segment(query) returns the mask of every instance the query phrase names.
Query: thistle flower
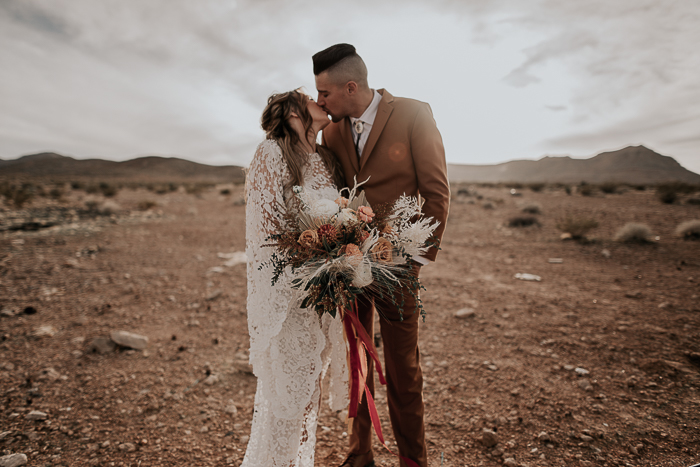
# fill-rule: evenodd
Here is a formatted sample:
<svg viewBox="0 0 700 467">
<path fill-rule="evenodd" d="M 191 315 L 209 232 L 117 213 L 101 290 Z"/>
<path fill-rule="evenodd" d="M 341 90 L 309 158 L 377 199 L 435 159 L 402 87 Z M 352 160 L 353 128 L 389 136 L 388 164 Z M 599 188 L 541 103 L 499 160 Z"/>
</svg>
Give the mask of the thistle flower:
<svg viewBox="0 0 700 467">
<path fill-rule="evenodd" d="M 324 224 L 317 229 L 317 234 L 318 232 L 319 237 L 324 238 L 328 241 L 331 242 L 336 240 L 338 235 L 338 231 L 333 225 L 329 224 Z"/>
</svg>

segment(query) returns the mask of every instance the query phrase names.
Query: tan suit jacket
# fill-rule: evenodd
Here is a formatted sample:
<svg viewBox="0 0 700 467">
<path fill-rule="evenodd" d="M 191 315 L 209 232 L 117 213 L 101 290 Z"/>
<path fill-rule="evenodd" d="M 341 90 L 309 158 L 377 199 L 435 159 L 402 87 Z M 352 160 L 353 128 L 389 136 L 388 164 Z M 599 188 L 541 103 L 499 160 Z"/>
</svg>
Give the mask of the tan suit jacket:
<svg viewBox="0 0 700 467">
<path fill-rule="evenodd" d="M 324 144 L 335 153 L 343 168 L 347 185 L 352 188 L 355 176 L 359 183 L 369 178 L 363 188 L 370 205 L 374 206 L 388 202 L 392 203 L 403 194 L 414 196 L 420 195 L 425 201 L 423 211 L 425 216 L 432 217 L 441 223 L 434 234 L 438 241 L 442 239 L 449 210 L 450 192 L 447 175 L 444 147 L 429 105 L 416 100 L 392 96 L 387 90 L 377 90 L 382 96 L 374 122 L 360 160 L 356 155 L 349 118 L 331 124 L 323 130 L 322 139 Z M 433 262 L 437 254 L 437 248 L 432 248 L 424 256 Z"/>
</svg>

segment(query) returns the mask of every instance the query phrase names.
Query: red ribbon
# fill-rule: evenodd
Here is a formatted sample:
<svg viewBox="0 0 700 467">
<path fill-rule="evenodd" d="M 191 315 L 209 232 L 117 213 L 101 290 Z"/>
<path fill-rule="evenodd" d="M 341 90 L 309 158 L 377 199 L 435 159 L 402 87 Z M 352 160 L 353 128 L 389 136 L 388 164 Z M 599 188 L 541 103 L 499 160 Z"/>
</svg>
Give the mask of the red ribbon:
<svg viewBox="0 0 700 467">
<path fill-rule="evenodd" d="M 376 364 L 379 380 L 382 385 L 386 385 L 381 365 L 376 349 L 357 315 L 357 301 L 353 301 L 352 310 L 345 310 L 343 317 L 343 322 L 349 347 L 350 381 L 350 403 L 348 411 L 348 418 L 356 418 L 362 393 L 366 395 L 370 417 L 377 436 L 384 447 L 393 455 L 400 458 L 410 467 L 421 467 L 414 461 L 394 453 L 387 446 L 382 433 L 381 424 L 374 400 L 366 382 L 368 371 L 366 356 L 362 349 L 364 348 Z"/>
</svg>

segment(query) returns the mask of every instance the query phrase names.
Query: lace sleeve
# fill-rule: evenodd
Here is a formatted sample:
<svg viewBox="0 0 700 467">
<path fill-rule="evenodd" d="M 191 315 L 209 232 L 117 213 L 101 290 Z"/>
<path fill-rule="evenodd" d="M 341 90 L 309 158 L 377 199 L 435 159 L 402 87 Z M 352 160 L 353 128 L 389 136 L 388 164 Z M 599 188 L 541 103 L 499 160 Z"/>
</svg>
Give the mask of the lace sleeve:
<svg viewBox="0 0 700 467">
<path fill-rule="evenodd" d="M 275 249 L 265 246 L 267 237 L 283 224 L 286 210 L 284 200 L 283 187 L 290 174 L 275 141 L 267 140 L 259 145 L 249 168 L 246 179 L 246 241 L 248 290 L 247 307 L 250 338 L 250 361 L 255 369 L 261 355 L 266 349 L 271 339 L 278 334 L 289 308 L 292 291 L 289 274 L 283 274 L 273 288 L 271 281 L 273 272 L 269 262 Z"/>
<path fill-rule="evenodd" d="M 247 202 L 246 217 L 253 217 L 256 229 L 250 232 L 246 229 L 247 242 L 254 240 L 262 242 L 271 234 L 278 230 L 279 226 L 283 225 L 286 211 L 283 188 L 284 184 L 289 176 L 289 172 L 283 160 L 279 147 L 274 141 L 267 140 L 259 145 L 247 173 L 245 190 Z M 253 233 L 253 238 L 249 235 Z"/>
</svg>

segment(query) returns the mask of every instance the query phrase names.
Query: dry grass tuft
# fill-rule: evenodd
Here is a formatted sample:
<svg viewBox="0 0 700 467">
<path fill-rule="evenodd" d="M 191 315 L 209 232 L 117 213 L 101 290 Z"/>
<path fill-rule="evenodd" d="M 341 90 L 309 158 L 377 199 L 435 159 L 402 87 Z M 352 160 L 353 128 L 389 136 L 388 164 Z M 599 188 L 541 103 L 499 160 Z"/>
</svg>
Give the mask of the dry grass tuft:
<svg viewBox="0 0 700 467">
<path fill-rule="evenodd" d="M 142 200 L 144 201 L 140 201 L 137 205 L 137 209 L 141 211 L 146 211 L 155 207 L 158 204 L 154 201 L 150 200 Z"/>
<path fill-rule="evenodd" d="M 541 205 L 538 203 L 529 203 L 522 206 L 521 209 L 522 212 L 530 214 L 541 214 L 542 212 Z"/>
<path fill-rule="evenodd" d="M 536 226 L 540 226 L 539 222 L 536 217 L 530 216 L 516 216 L 509 219 L 508 224 L 509 227 L 521 227 Z"/>
<path fill-rule="evenodd" d="M 617 232 L 614 238 L 615 241 L 626 243 L 636 243 L 643 244 L 652 242 L 651 237 L 651 231 L 647 225 L 638 223 L 628 223 L 621 227 Z"/>
<path fill-rule="evenodd" d="M 584 217 L 580 217 L 568 216 L 557 221 L 556 228 L 565 233 L 570 234 L 572 239 L 579 240 L 583 240 L 590 231 L 598 227 L 599 223 L 595 219 Z"/>
<path fill-rule="evenodd" d="M 682 223 L 678 225 L 676 229 L 675 234 L 685 240 L 700 240 L 700 218 L 695 220 L 690 220 Z"/>
</svg>

